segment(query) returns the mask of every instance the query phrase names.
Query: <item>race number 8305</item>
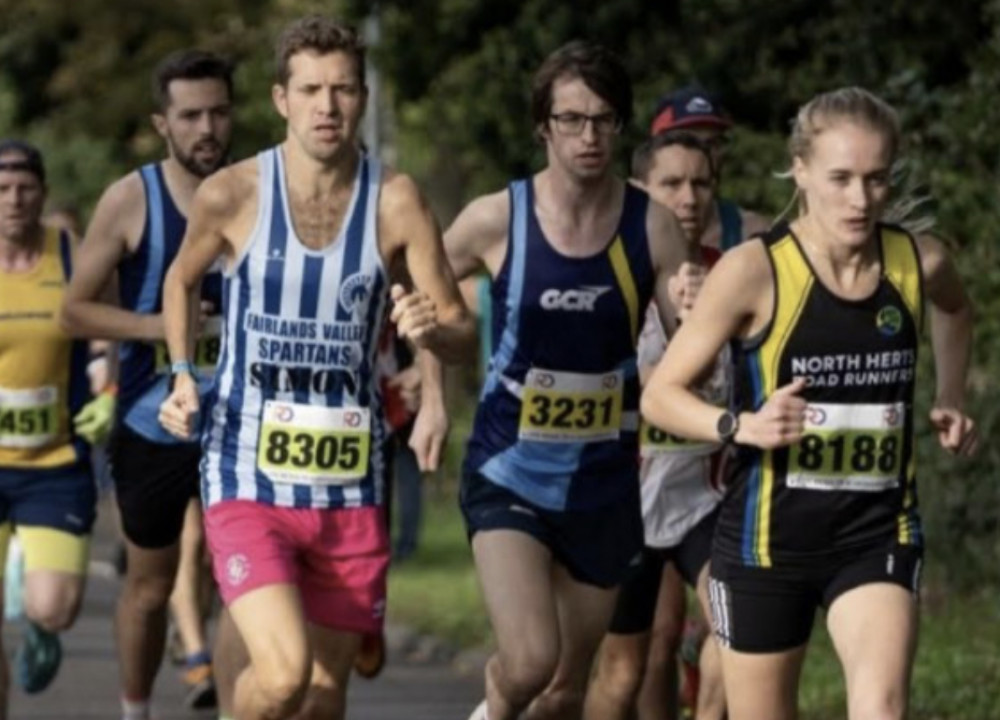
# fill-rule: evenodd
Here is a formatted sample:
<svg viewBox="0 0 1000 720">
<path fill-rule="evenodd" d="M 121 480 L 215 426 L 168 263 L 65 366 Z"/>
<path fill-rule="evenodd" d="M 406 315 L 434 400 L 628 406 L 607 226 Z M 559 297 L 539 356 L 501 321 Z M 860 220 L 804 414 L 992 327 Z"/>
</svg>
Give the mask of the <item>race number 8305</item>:
<svg viewBox="0 0 1000 720">
<path fill-rule="evenodd" d="M 369 410 L 360 408 L 331 408 L 268 401 L 264 409 L 257 458 L 258 468 L 278 482 L 317 484 L 340 484 L 357 481 L 366 476 L 368 472 L 371 436 Z"/>
<path fill-rule="evenodd" d="M 327 432 L 311 430 L 290 430 L 282 428 L 264 426 L 263 440 L 260 452 L 263 456 L 262 467 L 277 469 L 289 467 L 316 473 L 341 472 L 357 473 L 362 467 L 362 462 L 367 450 L 366 436 L 360 433 Z"/>
</svg>

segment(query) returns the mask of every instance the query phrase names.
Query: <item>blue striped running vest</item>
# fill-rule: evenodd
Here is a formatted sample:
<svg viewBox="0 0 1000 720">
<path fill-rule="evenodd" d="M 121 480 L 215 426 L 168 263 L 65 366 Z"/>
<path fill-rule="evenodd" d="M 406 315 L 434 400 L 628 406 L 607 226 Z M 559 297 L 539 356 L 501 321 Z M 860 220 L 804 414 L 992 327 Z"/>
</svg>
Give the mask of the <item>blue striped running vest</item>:
<svg viewBox="0 0 1000 720">
<path fill-rule="evenodd" d="M 374 505 L 382 503 L 384 426 L 380 396 L 374 371 L 377 346 L 388 302 L 388 279 L 379 254 L 377 234 L 380 165 L 364 155 L 359 162 L 353 195 L 338 237 L 322 250 L 309 249 L 297 238 L 291 217 L 280 147 L 259 153 L 259 218 L 244 251 L 225 276 L 221 355 L 216 385 L 206 402 L 207 422 L 203 433 L 202 490 L 206 506 L 225 500 L 238 499 L 285 507 L 328 508 Z"/>
</svg>

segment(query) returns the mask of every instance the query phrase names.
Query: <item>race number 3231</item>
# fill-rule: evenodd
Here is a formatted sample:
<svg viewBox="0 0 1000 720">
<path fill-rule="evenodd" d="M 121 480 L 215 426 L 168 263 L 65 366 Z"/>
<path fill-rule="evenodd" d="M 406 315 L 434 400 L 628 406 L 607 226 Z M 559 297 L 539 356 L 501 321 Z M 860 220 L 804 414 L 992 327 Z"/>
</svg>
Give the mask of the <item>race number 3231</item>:
<svg viewBox="0 0 1000 720">
<path fill-rule="evenodd" d="M 622 420 L 623 386 L 624 379 L 621 371 L 599 374 L 585 374 L 553 371 L 534 368 L 527 373 L 524 385 L 519 423 L 519 438 L 541 442 L 592 441 L 615 440 L 619 438 Z"/>
</svg>

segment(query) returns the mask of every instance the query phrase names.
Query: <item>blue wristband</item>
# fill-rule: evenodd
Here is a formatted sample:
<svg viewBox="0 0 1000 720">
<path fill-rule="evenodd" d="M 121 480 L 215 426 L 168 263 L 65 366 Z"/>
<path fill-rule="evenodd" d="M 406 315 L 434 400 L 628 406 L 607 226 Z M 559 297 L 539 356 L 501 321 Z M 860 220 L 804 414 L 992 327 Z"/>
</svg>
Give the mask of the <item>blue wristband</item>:
<svg viewBox="0 0 1000 720">
<path fill-rule="evenodd" d="M 197 378 L 197 369 L 194 363 L 188 360 L 173 362 L 170 366 L 170 375 L 173 376 L 182 373 L 186 373 L 190 375 L 194 378 Z"/>
</svg>

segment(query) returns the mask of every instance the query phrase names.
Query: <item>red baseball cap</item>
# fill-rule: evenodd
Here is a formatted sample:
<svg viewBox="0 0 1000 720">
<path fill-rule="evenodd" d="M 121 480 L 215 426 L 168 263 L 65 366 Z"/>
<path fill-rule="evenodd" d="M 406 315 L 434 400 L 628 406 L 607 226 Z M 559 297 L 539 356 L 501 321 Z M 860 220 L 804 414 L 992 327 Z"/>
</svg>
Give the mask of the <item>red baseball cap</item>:
<svg viewBox="0 0 1000 720">
<path fill-rule="evenodd" d="M 688 86 L 662 96 L 657 103 L 650 130 L 651 137 L 670 130 L 695 127 L 713 127 L 721 129 L 729 129 L 733 124 L 714 95 L 697 86 Z"/>
</svg>

